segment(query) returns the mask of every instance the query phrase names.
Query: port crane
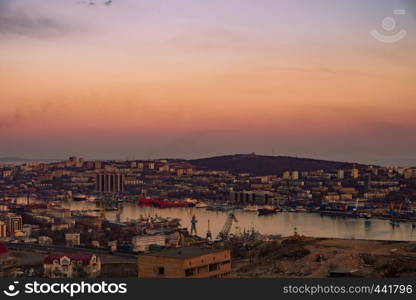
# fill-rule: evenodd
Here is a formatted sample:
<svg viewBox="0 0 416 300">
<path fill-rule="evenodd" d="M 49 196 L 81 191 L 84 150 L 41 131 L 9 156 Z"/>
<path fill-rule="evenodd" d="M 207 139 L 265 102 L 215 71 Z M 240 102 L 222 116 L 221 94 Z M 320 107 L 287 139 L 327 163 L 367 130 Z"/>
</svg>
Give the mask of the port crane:
<svg viewBox="0 0 416 300">
<path fill-rule="evenodd" d="M 219 233 L 217 237 L 217 239 L 225 240 L 228 239 L 229 235 L 233 222 L 238 222 L 238 220 L 236 218 L 234 213 L 232 212 L 231 211 L 228 215 L 224 225 L 222 229 Z"/>
<path fill-rule="evenodd" d="M 195 215 L 194 214 L 191 220 L 191 229 L 190 233 L 192 236 L 192 234 L 196 236 L 197 234 L 197 230 L 196 225 L 198 221 L 199 220 L 197 220 Z"/>
<path fill-rule="evenodd" d="M 212 234 L 210 228 L 210 220 L 208 220 L 208 229 L 206 235 L 206 239 L 210 241 L 212 241 Z"/>
<path fill-rule="evenodd" d="M 391 201 L 390 204 L 390 214 L 393 215 L 400 215 L 402 212 L 402 210 L 404 202 L 401 202 L 398 207 L 398 210 L 395 209 L 395 205 L 393 201 Z"/>
</svg>

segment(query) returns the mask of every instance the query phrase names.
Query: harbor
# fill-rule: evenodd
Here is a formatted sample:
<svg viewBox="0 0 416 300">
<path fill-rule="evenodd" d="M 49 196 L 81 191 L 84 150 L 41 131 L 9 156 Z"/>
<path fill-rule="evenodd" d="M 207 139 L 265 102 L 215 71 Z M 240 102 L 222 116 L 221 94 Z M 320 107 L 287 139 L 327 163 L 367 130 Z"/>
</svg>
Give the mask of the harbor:
<svg viewBox="0 0 416 300">
<path fill-rule="evenodd" d="M 260 215 L 256 212 L 245 209 L 237 209 L 225 206 L 221 209 L 214 209 L 210 206 L 203 208 L 194 207 L 161 208 L 150 206 L 143 206 L 130 202 L 126 202 L 119 206 L 119 210 L 114 210 L 106 212 L 106 218 L 111 221 L 129 222 L 146 217 L 157 217 L 180 219 L 181 227 L 190 228 L 193 215 L 198 220 L 196 233 L 204 238 L 208 230 L 208 222 L 213 236 L 217 235 L 221 230 L 227 218 L 229 211 L 234 211 L 237 221 L 233 225 L 230 232 L 236 234 L 246 231 L 255 230 L 263 234 L 290 236 L 296 228 L 300 234 L 312 237 L 375 240 L 416 241 L 416 230 L 412 222 L 399 222 L 386 219 L 358 217 L 347 217 L 343 215 L 321 213 L 317 212 L 293 211 L 285 210 L 272 214 Z M 76 211 L 82 211 L 91 210 L 90 214 L 100 214 L 96 209 L 96 204 L 89 202 L 72 202 L 62 202 L 63 207 Z"/>
</svg>

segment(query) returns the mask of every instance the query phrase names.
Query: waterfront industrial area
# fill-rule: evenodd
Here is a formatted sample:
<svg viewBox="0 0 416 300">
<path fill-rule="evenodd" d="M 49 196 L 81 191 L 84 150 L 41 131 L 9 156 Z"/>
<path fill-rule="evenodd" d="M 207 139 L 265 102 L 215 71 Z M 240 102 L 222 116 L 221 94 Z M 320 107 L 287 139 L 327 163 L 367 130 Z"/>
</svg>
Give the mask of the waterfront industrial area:
<svg viewBox="0 0 416 300">
<path fill-rule="evenodd" d="M 62 161 L 44 162 L 4 163 L 0 165 L 0 275 L 9 277 L 30 276 L 53 277 L 271 277 L 382 276 L 388 277 L 405 276 L 416 272 L 416 236 L 412 233 L 416 228 L 416 168 L 385 167 L 282 157 L 264 157 L 253 153 L 193 161 L 172 159 L 111 161 L 107 160 L 85 160 L 76 156 Z M 173 257 L 194 266 L 183 269 L 170 263 Z M 266 158 L 268 169 L 262 169 Z M 273 164 L 279 165 L 273 172 Z M 224 160 L 223 166 L 217 163 Z"/>
</svg>

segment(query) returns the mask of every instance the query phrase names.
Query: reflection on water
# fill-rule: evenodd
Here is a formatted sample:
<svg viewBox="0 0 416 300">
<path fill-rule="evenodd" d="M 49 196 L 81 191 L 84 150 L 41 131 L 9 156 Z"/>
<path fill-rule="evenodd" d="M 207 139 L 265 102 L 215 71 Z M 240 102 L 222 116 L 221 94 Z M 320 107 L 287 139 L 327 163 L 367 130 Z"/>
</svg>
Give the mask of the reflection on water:
<svg viewBox="0 0 416 300">
<path fill-rule="evenodd" d="M 340 217 L 322 216 L 316 213 L 293 213 L 287 212 L 264 216 L 258 216 L 257 213 L 236 210 L 235 213 L 238 223 L 234 223 L 232 230 L 233 233 L 247 231 L 253 228 L 263 234 L 280 234 L 284 236 L 292 235 L 296 226 L 298 233 L 307 236 L 358 239 L 395 240 L 412 241 L 416 241 L 416 229 L 412 227 L 412 223 L 401 223 L 399 227 L 391 225 L 388 220 L 344 218 Z M 215 237 L 223 226 L 227 216 L 226 212 L 209 211 L 205 209 L 197 208 L 179 208 L 159 209 L 151 207 L 142 207 L 132 203 L 124 203 L 121 208 L 121 221 L 125 221 L 139 218 L 140 216 L 157 215 L 165 217 L 181 218 L 181 226 L 190 228 L 191 217 L 195 215 L 198 221 L 197 225 L 198 235 L 205 236 L 208 228 L 208 220 L 210 220 L 211 231 Z M 86 202 L 66 202 L 62 206 L 76 210 L 95 209 L 97 204 Z M 116 211 L 107 212 L 107 218 L 110 220 L 116 220 Z"/>
</svg>

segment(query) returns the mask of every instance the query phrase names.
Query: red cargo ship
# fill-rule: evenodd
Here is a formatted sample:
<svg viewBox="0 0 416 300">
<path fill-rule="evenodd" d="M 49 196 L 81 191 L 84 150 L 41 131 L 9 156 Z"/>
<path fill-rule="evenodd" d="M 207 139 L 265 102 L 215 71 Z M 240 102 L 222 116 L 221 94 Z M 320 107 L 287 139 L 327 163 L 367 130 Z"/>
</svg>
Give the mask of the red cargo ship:
<svg viewBox="0 0 416 300">
<path fill-rule="evenodd" d="M 145 198 L 141 198 L 137 200 L 139 205 L 148 206 L 154 206 L 157 202 L 163 200 L 161 199 L 157 199 Z"/>
</svg>

